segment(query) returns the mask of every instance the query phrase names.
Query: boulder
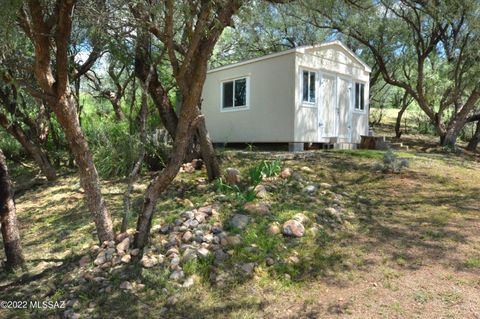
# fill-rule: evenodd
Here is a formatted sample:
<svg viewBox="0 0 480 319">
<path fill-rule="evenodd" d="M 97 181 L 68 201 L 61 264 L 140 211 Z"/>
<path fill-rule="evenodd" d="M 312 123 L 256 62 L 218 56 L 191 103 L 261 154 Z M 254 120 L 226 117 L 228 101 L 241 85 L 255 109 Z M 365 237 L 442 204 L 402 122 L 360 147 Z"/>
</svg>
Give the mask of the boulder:
<svg viewBox="0 0 480 319">
<path fill-rule="evenodd" d="M 227 168 L 226 170 L 226 174 L 225 178 L 227 183 L 232 185 L 236 185 L 240 183 L 241 179 L 240 173 L 238 169 L 232 168 Z"/>
<path fill-rule="evenodd" d="M 310 185 L 306 186 L 303 190 L 303 192 L 310 194 L 314 193 L 314 191 L 315 193 L 317 189 L 316 186 L 312 185 Z"/>
<path fill-rule="evenodd" d="M 267 229 L 267 233 L 270 235 L 275 235 L 280 233 L 281 231 L 280 226 L 276 223 L 272 223 L 268 225 Z"/>
<path fill-rule="evenodd" d="M 304 235 L 305 229 L 303 225 L 298 221 L 294 219 L 286 221 L 283 225 L 283 234 L 287 236 L 297 237 L 301 237 Z"/>
<path fill-rule="evenodd" d="M 268 214 L 270 211 L 270 206 L 264 203 L 255 203 L 249 202 L 244 205 L 244 210 L 251 214 Z"/>
<path fill-rule="evenodd" d="M 144 255 L 141 260 L 140 262 L 143 267 L 146 268 L 151 268 L 157 265 L 158 263 L 158 261 L 156 257 L 152 256 Z"/>
<path fill-rule="evenodd" d="M 298 213 L 294 215 L 292 219 L 293 219 L 303 224 L 307 223 L 309 220 L 309 219 L 305 214 L 301 213 Z"/>
<path fill-rule="evenodd" d="M 291 169 L 289 168 L 285 168 L 281 171 L 280 176 L 283 178 L 287 178 L 291 176 Z"/>
<path fill-rule="evenodd" d="M 264 185 L 259 184 L 254 188 L 254 192 L 255 192 L 257 198 L 261 198 L 262 199 L 267 197 L 267 191 Z"/>
<path fill-rule="evenodd" d="M 117 243 L 116 249 L 118 254 L 123 254 L 127 252 L 129 248 L 130 243 L 130 239 L 129 237 L 125 237 L 118 245 Z"/>
</svg>

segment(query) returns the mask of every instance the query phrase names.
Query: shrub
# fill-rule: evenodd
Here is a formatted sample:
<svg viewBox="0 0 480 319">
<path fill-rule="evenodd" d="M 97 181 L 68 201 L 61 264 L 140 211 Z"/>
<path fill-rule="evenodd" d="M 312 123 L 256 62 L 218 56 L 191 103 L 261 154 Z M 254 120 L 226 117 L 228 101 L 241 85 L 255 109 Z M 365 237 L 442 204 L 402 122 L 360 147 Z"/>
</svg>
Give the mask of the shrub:
<svg viewBox="0 0 480 319">
<path fill-rule="evenodd" d="M 384 153 L 383 162 L 383 171 L 388 172 L 398 173 L 409 166 L 409 161 L 405 158 L 400 158 L 390 149 L 389 149 Z"/>
<path fill-rule="evenodd" d="M 270 162 L 263 160 L 259 165 L 252 167 L 249 171 L 249 177 L 252 184 L 254 186 L 258 185 L 262 180 L 263 178 L 268 177 L 278 176 L 281 171 L 281 163 L 278 159 Z"/>
</svg>

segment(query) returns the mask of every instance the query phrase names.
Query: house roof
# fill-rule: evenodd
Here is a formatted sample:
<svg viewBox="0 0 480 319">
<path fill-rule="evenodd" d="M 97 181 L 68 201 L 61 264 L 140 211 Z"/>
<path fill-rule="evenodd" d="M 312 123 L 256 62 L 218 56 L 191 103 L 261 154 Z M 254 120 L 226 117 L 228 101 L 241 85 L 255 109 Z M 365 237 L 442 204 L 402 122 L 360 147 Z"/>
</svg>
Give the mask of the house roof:
<svg viewBox="0 0 480 319">
<path fill-rule="evenodd" d="M 215 68 L 211 69 L 206 73 L 211 73 L 232 68 L 235 67 L 264 60 L 269 59 L 288 54 L 293 53 L 306 53 L 307 50 L 314 49 L 319 49 L 331 46 L 336 46 L 341 48 L 346 53 L 354 60 L 364 67 L 365 71 L 371 73 L 371 68 L 352 51 L 339 40 L 328 42 L 317 45 L 303 46 L 275 53 L 269 54 L 264 56 L 246 60 L 235 63 L 222 66 Z"/>
</svg>

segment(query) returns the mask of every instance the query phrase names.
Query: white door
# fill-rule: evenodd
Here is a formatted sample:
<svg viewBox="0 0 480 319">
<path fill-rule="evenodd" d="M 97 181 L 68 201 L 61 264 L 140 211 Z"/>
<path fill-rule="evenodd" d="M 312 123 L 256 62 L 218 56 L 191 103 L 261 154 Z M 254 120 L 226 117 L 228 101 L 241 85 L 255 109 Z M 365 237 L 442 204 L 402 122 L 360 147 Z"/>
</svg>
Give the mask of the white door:
<svg viewBox="0 0 480 319">
<path fill-rule="evenodd" d="M 352 114 L 351 109 L 351 89 L 350 80 L 338 77 L 338 103 L 337 107 L 338 127 L 338 137 L 345 142 L 351 142 L 352 128 L 351 118 Z"/>
<path fill-rule="evenodd" d="M 318 121 L 319 125 L 318 130 L 318 134 L 319 138 L 327 138 L 336 136 L 336 111 L 335 111 L 337 102 L 336 85 L 336 80 L 335 76 L 330 75 L 326 74 L 321 74 L 320 81 L 320 97 L 318 105 Z"/>
</svg>

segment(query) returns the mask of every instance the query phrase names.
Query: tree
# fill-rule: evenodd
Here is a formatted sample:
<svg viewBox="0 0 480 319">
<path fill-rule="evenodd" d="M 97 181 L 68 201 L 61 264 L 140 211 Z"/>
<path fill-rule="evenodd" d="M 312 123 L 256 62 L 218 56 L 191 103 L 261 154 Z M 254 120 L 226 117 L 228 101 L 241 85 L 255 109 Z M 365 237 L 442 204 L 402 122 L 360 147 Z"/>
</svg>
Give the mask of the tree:
<svg viewBox="0 0 480 319">
<path fill-rule="evenodd" d="M 368 48 L 377 65 L 386 83 L 403 89 L 413 98 L 435 127 L 440 138 L 440 144 L 454 147 L 457 137 L 480 98 L 480 82 L 477 76 L 479 68 L 478 61 L 480 53 L 476 47 L 480 36 L 477 22 L 479 5 L 477 1 L 447 2 L 440 3 L 409 0 L 356 1 L 330 2 L 319 9 L 316 2 L 306 0 L 301 3 L 314 15 L 305 21 L 321 28 L 330 28 L 349 36 Z"/>
<path fill-rule="evenodd" d="M 35 121 L 28 113 L 26 99 L 18 91 L 15 85 L 6 85 L 0 88 L 0 125 L 12 136 L 20 143 L 27 153 L 37 164 L 42 172 L 49 181 L 55 181 L 57 178 L 56 170 L 51 163 L 46 151 L 42 146 L 48 137 L 49 123 L 49 113 L 44 103 L 39 99 L 30 99 L 30 102 L 34 104 L 38 111 L 36 113 L 37 118 Z"/>
<path fill-rule="evenodd" d="M 100 241 L 113 240 L 114 234 L 111 218 L 100 189 L 99 177 L 87 142 L 80 126 L 75 100 L 70 87 L 70 78 L 69 47 L 75 2 L 74 0 L 56 0 L 54 8 L 49 8 L 42 2 L 38 0 L 29 0 L 20 10 L 18 20 L 19 25 L 34 47 L 34 64 L 32 68 L 38 88 L 29 86 L 28 90 L 31 95 L 42 98 L 54 112 L 65 134 L 66 139 L 79 168 L 81 186 L 84 190 L 87 205 L 94 218 Z"/>
<path fill-rule="evenodd" d="M 9 175 L 5 157 L 4 156 L 2 150 L 0 150 L 0 223 L 6 258 L 6 269 L 12 269 L 22 265 L 24 261 L 21 244 L 15 205 L 13 197 L 13 187 Z"/>
</svg>

